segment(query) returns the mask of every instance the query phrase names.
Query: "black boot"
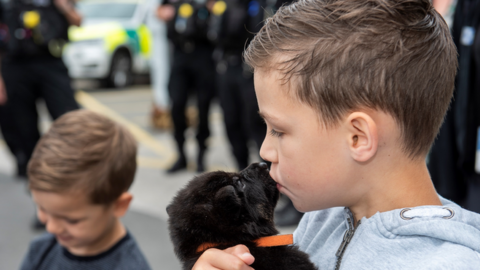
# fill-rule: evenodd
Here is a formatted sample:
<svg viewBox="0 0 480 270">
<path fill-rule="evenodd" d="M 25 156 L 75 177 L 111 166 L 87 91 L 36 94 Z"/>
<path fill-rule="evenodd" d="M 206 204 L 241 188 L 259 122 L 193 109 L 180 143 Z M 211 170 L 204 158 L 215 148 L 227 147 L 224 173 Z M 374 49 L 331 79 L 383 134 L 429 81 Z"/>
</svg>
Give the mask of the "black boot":
<svg viewBox="0 0 480 270">
<path fill-rule="evenodd" d="M 167 174 L 171 174 L 177 172 L 181 170 L 186 169 L 187 165 L 187 163 L 186 158 L 184 154 L 181 154 L 177 160 L 166 172 Z"/>
<path fill-rule="evenodd" d="M 197 172 L 200 173 L 204 172 L 205 170 L 204 157 L 206 150 L 206 148 L 201 148 L 203 149 L 199 149 L 199 152 L 197 158 Z"/>
<path fill-rule="evenodd" d="M 17 179 L 22 180 L 28 180 L 27 177 L 27 167 L 28 161 L 29 161 L 27 157 L 23 152 L 19 151 L 18 150 L 15 154 L 16 161 L 17 165 Z"/>
</svg>

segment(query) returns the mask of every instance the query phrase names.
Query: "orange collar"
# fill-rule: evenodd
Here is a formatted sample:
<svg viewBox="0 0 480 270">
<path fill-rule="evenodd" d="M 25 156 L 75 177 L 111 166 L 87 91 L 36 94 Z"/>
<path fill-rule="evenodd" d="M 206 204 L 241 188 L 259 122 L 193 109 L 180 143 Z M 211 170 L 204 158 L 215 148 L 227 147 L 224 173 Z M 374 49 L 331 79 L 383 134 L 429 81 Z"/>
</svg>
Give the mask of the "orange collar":
<svg viewBox="0 0 480 270">
<path fill-rule="evenodd" d="M 289 234 L 285 235 L 278 235 L 263 237 L 258 239 L 254 241 L 257 245 L 259 247 L 271 247 L 278 246 L 289 245 L 293 244 L 293 234 Z M 199 253 L 204 251 L 210 248 L 213 248 L 221 244 L 209 243 L 203 243 L 197 248 L 197 252 Z"/>
</svg>

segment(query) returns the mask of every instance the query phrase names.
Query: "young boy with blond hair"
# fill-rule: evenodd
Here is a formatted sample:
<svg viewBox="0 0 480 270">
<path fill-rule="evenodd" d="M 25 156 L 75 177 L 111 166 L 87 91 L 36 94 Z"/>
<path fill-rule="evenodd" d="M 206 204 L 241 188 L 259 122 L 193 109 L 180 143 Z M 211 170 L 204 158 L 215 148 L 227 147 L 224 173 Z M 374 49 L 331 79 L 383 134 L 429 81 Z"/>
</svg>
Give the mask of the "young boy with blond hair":
<svg viewBox="0 0 480 270">
<path fill-rule="evenodd" d="M 468 211 L 437 195 L 426 166 L 426 157 L 440 127 L 452 96 L 457 63 L 457 54 L 446 23 L 427 0 L 301 0 L 281 8 L 264 26 L 249 45 L 244 54 L 246 62 L 254 68 L 255 86 L 260 110 L 269 130 L 260 152 L 262 158 L 272 163 L 270 173 L 280 191 L 289 197 L 298 210 L 306 213 L 294 234 L 294 241 L 320 269 L 480 269 L 480 215 Z M 199 259 L 193 269 L 251 269 L 250 265 L 255 260 L 245 246 L 239 245 L 225 250 L 209 249 Z"/>
<path fill-rule="evenodd" d="M 43 235 L 33 241 L 21 267 L 22 270 L 35 269 L 125 269 L 146 270 L 150 268 L 134 239 L 119 220 L 126 212 L 133 197 L 128 191 L 134 179 L 136 168 L 136 159 L 137 147 L 134 138 L 125 128 L 103 116 L 87 110 L 78 110 L 66 114 L 55 121 L 49 130 L 40 140 L 35 149 L 28 166 L 29 188 L 37 207 L 38 218 L 46 227 L 48 234 Z"/>
</svg>

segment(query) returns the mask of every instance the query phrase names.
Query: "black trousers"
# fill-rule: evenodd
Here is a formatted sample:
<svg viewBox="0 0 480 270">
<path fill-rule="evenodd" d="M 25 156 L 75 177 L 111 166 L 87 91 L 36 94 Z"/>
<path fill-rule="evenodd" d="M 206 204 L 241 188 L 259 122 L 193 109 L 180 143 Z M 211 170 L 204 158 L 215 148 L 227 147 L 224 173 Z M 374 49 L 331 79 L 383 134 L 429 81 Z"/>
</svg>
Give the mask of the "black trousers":
<svg viewBox="0 0 480 270">
<path fill-rule="evenodd" d="M 169 85 L 169 92 L 172 104 L 171 113 L 174 126 L 174 137 L 176 141 L 179 153 L 183 155 L 183 146 L 185 141 L 185 137 L 184 133 L 187 127 L 186 122 L 185 111 L 189 95 L 193 90 L 196 95 L 197 105 L 199 116 L 199 120 L 196 137 L 200 149 L 206 149 L 205 141 L 210 135 L 208 115 L 209 116 L 210 105 L 215 93 L 215 79 L 214 64 L 212 58 L 213 47 L 205 46 L 198 46 L 191 52 L 185 52 L 180 49 L 175 48 L 173 63 L 170 76 Z"/>
<path fill-rule="evenodd" d="M 259 150 L 266 134 L 266 127 L 258 113 L 259 110 L 254 88 L 253 76 L 250 72 L 244 71 L 240 60 L 235 64 L 229 64 L 225 60 L 226 69 L 223 74 L 217 74 L 218 93 L 220 102 L 223 112 L 227 135 L 229 140 L 239 169 L 243 169 L 248 166 L 249 151 L 248 146 L 249 139 L 253 139 Z"/>
<path fill-rule="evenodd" d="M 68 71 L 61 59 L 36 59 L 38 60 L 16 62 L 12 61 L 2 63 L 2 76 L 4 80 L 8 99 L 6 104 L 0 107 L 0 125 L 2 133 L 7 145 L 12 153 L 15 157 L 17 163 L 18 175 L 25 175 L 27 164 L 40 137 L 40 133 L 38 127 L 38 116 L 36 102 L 40 97 L 44 99 L 48 110 L 54 121 L 64 113 L 80 108 L 74 98 L 74 92 L 71 86 L 71 81 L 68 74 Z"/>
</svg>

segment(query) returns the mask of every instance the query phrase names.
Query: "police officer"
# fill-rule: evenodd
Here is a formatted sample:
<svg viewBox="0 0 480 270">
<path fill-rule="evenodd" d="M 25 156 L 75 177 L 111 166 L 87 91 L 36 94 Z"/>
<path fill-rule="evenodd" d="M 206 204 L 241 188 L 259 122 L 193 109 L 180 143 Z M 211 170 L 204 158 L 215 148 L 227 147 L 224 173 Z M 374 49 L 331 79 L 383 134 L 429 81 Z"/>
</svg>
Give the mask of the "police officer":
<svg viewBox="0 0 480 270">
<path fill-rule="evenodd" d="M 0 108 L 0 124 L 5 141 L 16 160 L 17 166 L 17 176 L 26 178 L 26 167 L 35 146 L 40 137 L 36 104 L 37 98 L 43 98 L 50 114 L 54 119 L 71 110 L 78 109 L 68 72 L 61 58 L 63 45 L 68 41 L 68 25 L 80 25 L 82 18 L 75 8 L 72 0 L 7 0 L 2 5 L 3 12 L 2 21 L 7 25 L 9 32 L 9 38 L 7 44 L 7 52 L 2 56 L 1 63 L 0 92 L 6 90 L 6 101 Z M 1 86 L 2 78 L 5 86 Z"/>
<path fill-rule="evenodd" d="M 266 128 L 258 113 L 258 107 L 254 89 L 252 72 L 243 64 L 242 55 L 244 49 L 255 33 L 259 31 L 265 18 L 272 15 L 281 5 L 288 4 L 290 0 L 218 0 L 213 6 L 209 34 L 209 38 L 215 41 L 217 45 L 214 54 L 216 64 L 218 91 L 221 106 L 224 113 L 224 118 L 227 134 L 239 169 L 245 168 L 248 164 L 249 153 L 248 141 L 253 139 L 259 149 L 266 134 Z M 290 226 L 298 224 L 303 214 L 297 211 L 288 197 L 282 196 L 275 212 L 275 225 L 280 226 Z"/>
<path fill-rule="evenodd" d="M 214 84 L 214 64 L 212 58 L 213 47 L 207 38 L 207 25 L 210 14 L 207 0 L 164 0 L 162 4 L 157 11 L 157 17 L 167 22 L 168 36 L 174 45 L 173 65 L 171 71 L 169 82 L 169 92 L 172 104 L 171 113 L 174 126 L 174 137 L 176 141 L 178 153 L 178 159 L 166 173 L 173 173 L 186 168 L 187 162 L 184 150 L 185 132 L 187 126 L 185 112 L 190 90 L 195 90 L 198 110 L 198 124 L 196 138 L 198 143 L 197 172 L 205 171 L 204 156 L 207 148 L 205 141 L 210 136 L 208 117 L 210 105 L 215 93 Z"/>
<path fill-rule="evenodd" d="M 252 139 L 259 149 L 265 136 L 266 128 L 258 113 L 258 107 L 254 88 L 253 75 L 249 68 L 243 63 L 242 56 L 244 48 L 253 37 L 253 33 L 258 32 L 264 18 L 264 5 L 258 0 L 218 0 L 213 6 L 208 35 L 210 39 L 216 42 L 216 48 L 214 54 L 216 65 L 218 93 L 220 104 L 222 108 L 227 135 L 239 170 L 243 169 L 249 165 L 249 151 L 248 142 Z"/>
<path fill-rule="evenodd" d="M 455 89 L 451 104 L 436 140 L 430 151 L 428 167 L 431 177 L 438 194 L 450 200 L 471 211 L 480 213 L 480 86 L 480 1 L 472 0 L 458 0 L 456 4 L 451 30 L 453 39 L 458 51 L 458 70 L 455 81 Z M 441 8 L 445 5 L 444 1 L 435 1 L 434 6 Z"/>
</svg>

